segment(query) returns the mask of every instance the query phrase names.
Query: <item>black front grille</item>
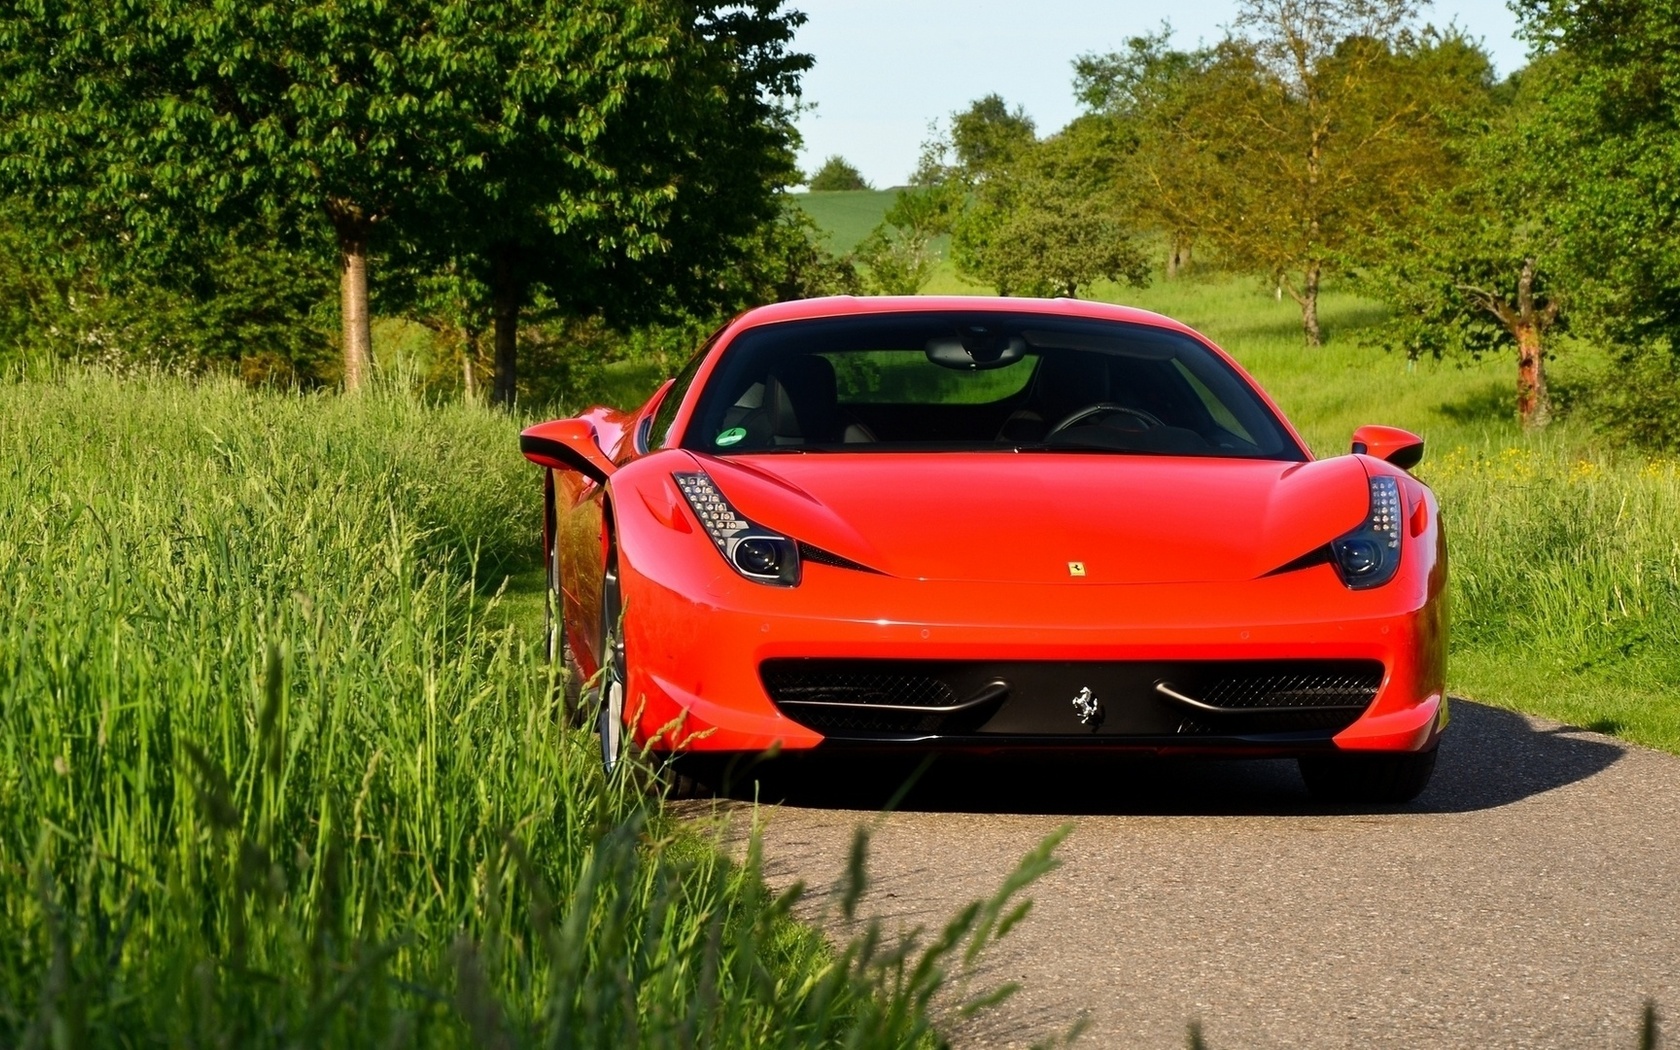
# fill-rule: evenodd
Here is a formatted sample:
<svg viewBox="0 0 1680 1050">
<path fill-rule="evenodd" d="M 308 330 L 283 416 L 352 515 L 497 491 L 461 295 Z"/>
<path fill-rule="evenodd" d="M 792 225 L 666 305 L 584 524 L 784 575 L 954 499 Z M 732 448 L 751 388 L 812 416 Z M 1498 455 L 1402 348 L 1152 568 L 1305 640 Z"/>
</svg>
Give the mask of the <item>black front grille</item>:
<svg viewBox="0 0 1680 1050">
<path fill-rule="evenodd" d="M 1277 708 L 1303 709 L 1351 707 L 1363 708 L 1373 700 L 1384 674 L 1379 663 L 1366 667 L 1340 671 L 1315 670 L 1286 673 L 1247 672 L 1218 677 L 1207 686 L 1200 698 L 1211 706 L 1228 709 Z"/>
<path fill-rule="evenodd" d="M 790 717 L 819 731 L 924 733 L 946 731 L 950 712 L 923 709 L 951 708 L 960 700 L 951 684 L 936 674 L 938 668 L 915 662 L 871 661 L 779 660 L 765 662 L 760 672 L 768 694 Z"/>
<path fill-rule="evenodd" d="M 771 661 L 764 666 L 763 675 L 766 686 L 778 703 L 811 701 L 906 705 L 918 707 L 949 706 L 957 699 L 950 685 L 929 673 L 884 669 L 859 661 Z"/>
<path fill-rule="evenodd" d="M 1257 737 L 1287 735 L 1326 738 L 1351 724 L 1375 698 L 1385 673 L 1377 661 L 1192 661 L 1146 662 L 1018 661 L 1004 662 L 801 659 L 766 660 L 759 671 L 768 694 L 785 716 L 827 735 L 883 736 L 910 735 L 1105 737 Z M 1079 696 L 1095 699 L 1100 713 L 1081 721 Z"/>
</svg>

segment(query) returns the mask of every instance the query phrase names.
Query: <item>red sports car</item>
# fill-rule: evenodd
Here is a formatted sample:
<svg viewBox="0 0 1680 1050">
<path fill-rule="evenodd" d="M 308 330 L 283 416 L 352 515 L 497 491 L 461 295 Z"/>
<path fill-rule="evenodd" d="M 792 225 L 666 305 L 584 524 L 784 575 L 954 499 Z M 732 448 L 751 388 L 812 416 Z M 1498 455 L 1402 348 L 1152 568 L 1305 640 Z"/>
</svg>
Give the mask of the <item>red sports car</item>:
<svg viewBox="0 0 1680 1050">
<path fill-rule="evenodd" d="M 747 312 L 726 326 L 639 410 L 598 409 L 524 430 L 520 447 L 543 471 L 551 587 L 551 651 L 593 682 L 603 760 L 610 770 L 627 742 L 668 754 L 852 749 L 879 751 L 1131 750 L 1167 754 L 1297 757 L 1309 789 L 1325 798 L 1404 801 L 1424 789 L 1445 722 L 1446 548 L 1434 494 L 1407 472 L 1422 457 L 1422 439 L 1391 427 L 1361 427 L 1348 455 L 1316 460 L 1274 404 L 1227 354 L 1181 323 L 1140 310 L 1069 300 L 844 297 L 779 304 Z"/>
</svg>

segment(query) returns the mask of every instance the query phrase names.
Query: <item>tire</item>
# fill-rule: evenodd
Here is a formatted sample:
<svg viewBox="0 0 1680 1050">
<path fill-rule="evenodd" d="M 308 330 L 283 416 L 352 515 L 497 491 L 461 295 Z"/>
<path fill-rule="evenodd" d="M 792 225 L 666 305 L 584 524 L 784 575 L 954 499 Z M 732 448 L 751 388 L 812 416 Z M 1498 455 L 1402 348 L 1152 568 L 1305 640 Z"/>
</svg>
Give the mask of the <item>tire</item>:
<svg viewBox="0 0 1680 1050">
<path fill-rule="evenodd" d="M 610 777 L 617 768 L 624 744 L 623 737 L 627 672 L 623 632 L 623 606 L 615 557 L 609 564 L 602 582 L 601 611 L 601 644 L 599 684 L 595 692 L 597 699 L 596 724 L 603 770 Z"/>
<path fill-rule="evenodd" d="M 1329 802 L 1404 803 L 1414 800 L 1428 785 L 1436 764 L 1438 747 L 1427 751 L 1407 753 L 1348 753 L 1302 757 L 1297 762 L 1309 792 L 1316 799 Z"/>
</svg>

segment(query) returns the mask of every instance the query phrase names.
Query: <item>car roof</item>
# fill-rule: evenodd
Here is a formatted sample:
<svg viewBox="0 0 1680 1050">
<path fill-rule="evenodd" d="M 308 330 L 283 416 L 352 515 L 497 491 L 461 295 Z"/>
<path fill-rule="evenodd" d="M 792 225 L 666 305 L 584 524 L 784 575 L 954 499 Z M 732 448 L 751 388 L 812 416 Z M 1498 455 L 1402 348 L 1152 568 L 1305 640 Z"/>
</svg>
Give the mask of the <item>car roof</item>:
<svg viewBox="0 0 1680 1050">
<path fill-rule="evenodd" d="M 990 312 L 1086 318 L 1147 324 L 1196 335 L 1189 327 L 1167 316 L 1136 308 L 1078 299 L 987 296 L 832 296 L 775 303 L 749 310 L 738 316 L 728 327 L 732 332 L 764 324 L 795 320 L 897 313 L 958 312 Z"/>
</svg>

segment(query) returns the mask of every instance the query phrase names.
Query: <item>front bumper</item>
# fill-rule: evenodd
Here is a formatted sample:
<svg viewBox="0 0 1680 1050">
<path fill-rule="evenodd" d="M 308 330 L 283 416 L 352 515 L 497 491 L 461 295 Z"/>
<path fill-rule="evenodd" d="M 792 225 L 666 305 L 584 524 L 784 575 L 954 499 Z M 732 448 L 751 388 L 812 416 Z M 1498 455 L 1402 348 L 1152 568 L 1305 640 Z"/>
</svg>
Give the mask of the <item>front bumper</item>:
<svg viewBox="0 0 1680 1050">
<path fill-rule="evenodd" d="M 710 579 L 669 586 L 631 570 L 625 573 L 629 683 L 636 741 L 660 751 L 749 752 L 849 745 L 877 749 L 1041 750 L 1112 749 L 1164 753 L 1285 755 L 1340 750 L 1416 751 L 1431 747 L 1446 719 L 1443 703 L 1445 635 L 1442 596 L 1426 577 L 1405 574 L 1384 589 L 1352 593 L 1326 565 L 1234 584 L 991 584 L 906 580 L 809 564 L 798 588 L 768 588 L 744 581 L 722 566 Z M 1011 679 L 1011 695 L 989 719 L 917 728 L 818 731 L 779 708 L 767 691 L 761 669 L 766 661 L 848 660 L 946 662 Z M 1146 687 L 1162 668 L 1254 661 L 1363 662 L 1381 669 L 1373 700 L 1345 718 L 1314 726 L 1250 718 L 1162 721 L 1161 711 L 1176 709 Z M 1079 719 L 1076 682 L 1086 682 L 1104 708 L 1096 726 Z M 1035 679 L 1009 667 L 1051 669 Z"/>
</svg>

